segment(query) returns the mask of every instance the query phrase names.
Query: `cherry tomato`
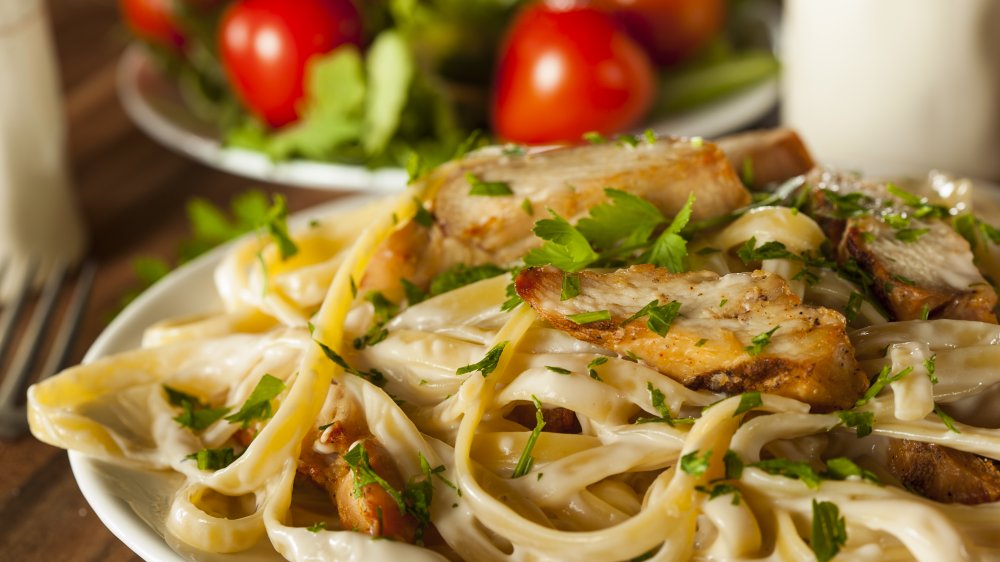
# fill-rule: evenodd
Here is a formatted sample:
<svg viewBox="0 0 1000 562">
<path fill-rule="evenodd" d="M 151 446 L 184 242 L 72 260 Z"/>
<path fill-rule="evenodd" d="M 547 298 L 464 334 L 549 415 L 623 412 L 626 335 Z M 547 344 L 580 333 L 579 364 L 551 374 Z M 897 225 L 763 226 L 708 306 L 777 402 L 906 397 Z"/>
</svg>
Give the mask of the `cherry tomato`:
<svg viewBox="0 0 1000 562">
<path fill-rule="evenodd" d="M 134 35 L 148 42 L 171 49 L 177 49 L 183 45 L 183 35 L 174 15 L 174 0 L 119 0 L 120 8 L 126 23 Z"/>
<path fill-rule="evenodd" d="M 491 115 L 495 132 L 505 139 L 517 142 L 538 143 L 561 141 L 578 141 L 584 132 L 614 133 L 635 125 L 645 114 L 653 100 L 654 76 L 651 64 L 646 54 L 620 27 L 609 13 L 581 4 L 559 7 L 538 3 L 526 7 L 516 16 L 503 42 L 496 74 Z"/>
<path fill-rule="evenodd" d="M 345 44 L 362 45 L 362 23 L 358 9 L 351 0 L 245 0 L 231 5 L 224 14 L 219 31 L 220 53 L 230 84 L 247 108 L 272 127 L 279 127 L 295 121 L 299 116 L 297 105 L 304 95 L 303 83 L 308 60 L 315 55 L 325 53 Z"/>
<path fill-rule="evenodd" d="M 647 51 L 658 65 L 673 65 L 693 55 L 720 32 L 724 23 L 726 7 L 725 0 L 599 0 L 598 5 L 613 11 L 629 32 Z"/>
</svg>

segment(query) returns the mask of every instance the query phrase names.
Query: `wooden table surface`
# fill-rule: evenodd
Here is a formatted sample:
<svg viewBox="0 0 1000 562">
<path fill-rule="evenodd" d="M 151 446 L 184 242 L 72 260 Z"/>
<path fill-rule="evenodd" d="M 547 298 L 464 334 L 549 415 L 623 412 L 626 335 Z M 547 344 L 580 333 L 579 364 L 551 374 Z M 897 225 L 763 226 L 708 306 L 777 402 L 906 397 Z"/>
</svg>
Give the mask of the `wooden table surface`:
<svg viewBox="0 0 1000 562">
<path fill-rule="evenodd" d="M 259 185 L 267 193 L 284 193 L 292 212 L 337 197 L 335 193 L 261 184 L 204 167 L 157 144 L 136 128 L 125 115 L 115 94 L 115 65 L 128 39 L 117 15 L 117 3 L 111 0 L 49 0 L 49 12 L 55 34 L 70 129 L 70 158 L 78 197 L 91 237 L 91 253 L 101 265 L 71 361 L 78 362 L 101 331 L 124 293 L 136 285 L 132 264 L 140 255 L 174 259 L 178 244 L 188 236 L 188 222 L 184 211 L 186 202 L 195 195 L 225 206 L 234 196 Z M 25 437 L 17 441 L 0 442 L 0 560 L 24 562 L 43 561 L 109 562 L 140 560 L 105 528 L 83 498 L 71 473 L 66 452 Z"/>
<path fill-rule="evenodd" d="M 133 125 L 122 110 L 115 93 L 116 62 L 126 44 L 127 35 L 117 16 L 117 3 L 110 0 L 49 0 L 49 14 L 55 34 L 70 131 L 69 152 L 76 190 L 91 238 L 91 252 L 100 265 L 85 319 L 71 359 L 75 364 L 106 325 L 109 314 L 116 308 L 123 294 L 136 285 L 132 267 L 136 258 L 149 255 L 174 260 L 178 244 L 188 236 L 188 222 L 184 211 L 186 202 L 195 195 L 223 205 L 249 188 L 258 187 L 269 193 L 283 193 L 293 211 L 341 196 L 336 193 L 261 184 L 204 167 L 155 143 Z M 41 561 L 113 562 L 140 559 L 108 531 L 85 502 L 70 471 L 66 453 L 28 437 L 0 443 L 0 560 L 28 562 Z"/>
</svg>

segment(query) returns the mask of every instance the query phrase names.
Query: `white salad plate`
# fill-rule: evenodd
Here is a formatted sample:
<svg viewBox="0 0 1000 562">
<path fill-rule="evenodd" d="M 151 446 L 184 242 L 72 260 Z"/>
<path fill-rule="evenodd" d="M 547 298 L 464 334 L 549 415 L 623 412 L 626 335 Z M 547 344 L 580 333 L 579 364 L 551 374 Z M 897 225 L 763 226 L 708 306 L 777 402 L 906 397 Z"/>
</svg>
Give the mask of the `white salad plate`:
<svg viewBox="0 0 1000 562">
<path fill-rule="evenodd" d="M 397 168 L 370 169 L 366 167 L 305 160 L 275 162 L 263 153 L 239 148 L 227 148 L 221 143 L 213 126 L 194 116 L 184 104 L 175 87 L 159 69 L 143 46 L 134 42 L 124 52 L 119 62 L 117 77 L 117 87 L 120 100 L 126 112 L 139 128 L 166 147 L 220 170 L 250 178 L 306 188 L 341 191 L 360 190 L 381 193 L 399 192 L 405 187 L 407 176 L 404 170 Z M 691 136 L 713 137 L 744 128 L 760 120 L 776 105 L 778 98 L 778 79 L 771 79 L 710 104 L 651 123 L 650 127 L 658 133 Z"/>
<path fill-rule="evenodd" d="M 242 562 L 276 562 L 284 560 L 271 546 L 265 536 L 255 548 L 234 555 L 213 554 L 194 549 L 172 538 L 165 528 L 165 518 L 173 493 L 182 483 L 182 479 L 170 472 L 133 469 L 98 460 L 70 450 L 69 458 L 72 471 L 83 495 L 105 526 L 128 547 L 147 562 L 220 562 L 238 560 Z M 215 289 L 214 270 L 232 245 L 226 244 L 194 260 L 172 272 L 145 292 L 119 314 L 97 339 L 85 356 L 84 362 L 91 362 L 106 356 L 140 347 L 143 331 L 156 322 L 167 319 L 222 311 L 222 303 Z M 292 224 L 304 224 L 308 220 L 359 205 L 373 199 L 367 196 L 355 196 L 321 205 L 297 214 L 291 220 Z"/>
</svg>

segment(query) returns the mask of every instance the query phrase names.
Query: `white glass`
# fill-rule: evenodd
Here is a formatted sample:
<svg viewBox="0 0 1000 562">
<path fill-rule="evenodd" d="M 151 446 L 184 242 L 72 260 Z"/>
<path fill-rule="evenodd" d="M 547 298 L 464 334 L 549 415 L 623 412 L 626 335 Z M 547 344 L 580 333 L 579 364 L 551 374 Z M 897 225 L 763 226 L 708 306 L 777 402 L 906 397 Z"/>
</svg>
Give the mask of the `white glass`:
<svg viewBox="0 0 1000 562">
<path fill-rule="evenodd" d="M 782 36 L 782 121 L 800 132 L 820 161 L 876 174 L 921 174 L 932 168 L 985 179 L 1000 180 L 1000 0 L 785 0 Z"/>
<path fill-rule="evenodd" d="M 66 155 L 66 121 L 62 102 L 53 46 L 47 17 L 41 0 L 0 0 L 0 258 L 11 261 L 15 271 L 8 273 L 8 288 L 29 259 L 39 260 L 43 269 L 56 260 L 76 261 L 86 246 L 85 233 L 70 184 Z"/>
</svg>

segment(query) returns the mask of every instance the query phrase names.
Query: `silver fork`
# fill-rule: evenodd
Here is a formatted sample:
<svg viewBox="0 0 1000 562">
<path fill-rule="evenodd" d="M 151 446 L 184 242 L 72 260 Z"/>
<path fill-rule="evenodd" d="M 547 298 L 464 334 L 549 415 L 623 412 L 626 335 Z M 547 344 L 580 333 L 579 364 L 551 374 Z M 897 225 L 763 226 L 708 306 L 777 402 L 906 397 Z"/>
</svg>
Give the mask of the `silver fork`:
<svg viewBox="0 0 1000 562">
<path fill-rule="evenodd" d="M 35 306 L 20 337 L 12 358 L 0 384 L 0 439 L 12 439 L 25 435 L 27 428 L 26 409 L 22 399 L 31 380 L 39 381 L 55 373 L 64 366 L 84 314 L 84 306 L 91 290 L 97 264 L 89 260 L 79 267 L 76 282 L 61 321 L 52 321 L 62 293 L 70 290 L 69 282 L 75 269 L 65 263 L 57 263 L 48 273 L 40 292 L 33 290 L 33 281 L 38 273 L 39 263 L 34 261 L 29 263 L 11 301 L 5 304 L 0 315 L 0 366 L 4 365 L 14 346 L 15 336 L 27 304 L 37 295 Z M 36 369 L 48 335 L 53 334 L 45 361 L 40 369 Z M 10 259 L 0 264 L 0 287 L 10 268 Z"/>
</svg>

